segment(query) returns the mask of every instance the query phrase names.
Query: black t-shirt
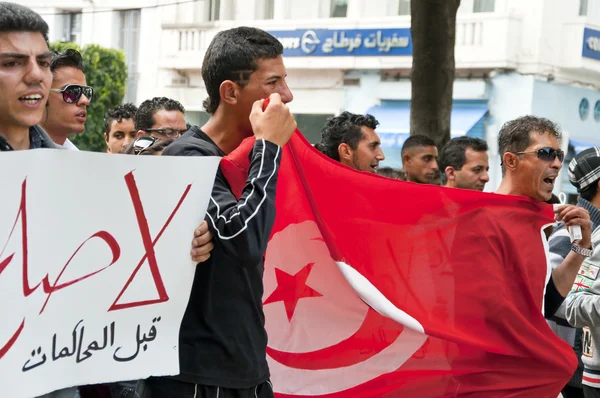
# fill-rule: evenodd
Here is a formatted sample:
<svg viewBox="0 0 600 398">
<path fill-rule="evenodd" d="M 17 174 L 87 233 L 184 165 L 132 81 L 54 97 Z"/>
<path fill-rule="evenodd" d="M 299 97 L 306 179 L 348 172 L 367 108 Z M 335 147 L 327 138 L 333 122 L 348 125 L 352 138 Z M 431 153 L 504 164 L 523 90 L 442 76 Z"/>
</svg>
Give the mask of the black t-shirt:
<svg viewBox="0 0 600 398">
<path fill-rule="evenodd" d="M 267 335 L 264 326 L 264 316 L 262 304 L 263 287 L 264 255 L 275 217 L 275 191 L 282 148 L 268 141 L 257 139 L 251 154 L 251 163 L 248 177 L 241 199 L 237 201 L 220 169 L 217 174 L 208 209 L 206 219 L 213 234 L 215 246 L 208 261 L 197 265 L 191 295 L 180 329 L 180 374 L 174 378 L 188 382 L 236 389 L 249 388 L 268 380 L 269 372 L 266 357 Z M 224 154 L 206 134 L 194 126 L 180 138 L 165 149 L 162 156 L 224 156 Z"/>
</svg>

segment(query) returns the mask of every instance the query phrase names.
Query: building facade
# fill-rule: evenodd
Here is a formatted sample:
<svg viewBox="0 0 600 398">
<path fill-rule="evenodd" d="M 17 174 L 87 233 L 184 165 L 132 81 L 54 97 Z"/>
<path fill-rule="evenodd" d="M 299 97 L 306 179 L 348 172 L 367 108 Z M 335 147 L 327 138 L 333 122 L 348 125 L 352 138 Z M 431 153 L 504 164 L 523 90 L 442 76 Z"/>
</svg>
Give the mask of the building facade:
<svg viewBox="0 0 600 398">
<path fill-rule="evenodd" d="M 201 75 L 202 59 L 210 40 L 221 30 L 243 25 L 259 27 L 278 37 L 284 46 L 289 85 L 296 97 L 290 106 L 297 118 L 300 129 L 313 142 L 317 141 L 320 128 L 327 118 L 344 110 L 375 115 L 381 122 L 378 130 L 382 139 L 388 165 L 400 167 L 400 148 L 408 133 L 411 89 L 412 41 L 410 35 L 410 0 L 126 0 L 52 0 L 48 3 L 37 0 L 22 0 L 43 15 L 50 25 L 51 40 L 75 41 L 82 45 L 93 43 L 125 50 L 129 71 L 126 100 L 138 103 L 152 96 L 163 95 L 179 100 L 185 105 L 189 123 L 202 124 L 208 117 L 201 107 L 206 94 Z M 503 122 L 527 114 L 549 117 L 560 124 L 565 133 L 564 148 L 570 150 L 567 160 L 584 147 L 600 144 L 600 0 L 461 0 L 456 23 L 456 75 L 451 127 L 453 136 L 468 134 L 486 139 L 490 145 L 491 180 L 488 189 L 496 189 L 501 177 L 497 147 L 497 134 Z M 573 193 L 570 184 L 562 182 L 556 189 Z"/>
</svg>

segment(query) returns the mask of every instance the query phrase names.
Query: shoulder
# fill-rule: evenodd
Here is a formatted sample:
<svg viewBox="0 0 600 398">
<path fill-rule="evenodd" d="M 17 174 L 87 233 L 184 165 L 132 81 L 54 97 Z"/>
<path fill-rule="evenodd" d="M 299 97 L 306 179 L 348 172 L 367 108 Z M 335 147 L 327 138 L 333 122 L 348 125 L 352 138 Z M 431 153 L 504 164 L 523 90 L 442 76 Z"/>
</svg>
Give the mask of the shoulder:
<svg viewBox="0 0 600 398">
<path fill-rule="evenodd" d="M 165 148 L 163 152 L 163 156 L 220 156 L 218 149 L 214 144 L 206 140 L 192 128 L 180 138 Z"/>
<path fill-rule="evenodd" d="M 44 148 L 61 149 L 65 149 L 61 146 L 55 144 L 47 133 L 42 127 L 38 125 L 33 125 L 35 126 L 30 127 L 30 131 L 31 149 Z"/>
</svg>

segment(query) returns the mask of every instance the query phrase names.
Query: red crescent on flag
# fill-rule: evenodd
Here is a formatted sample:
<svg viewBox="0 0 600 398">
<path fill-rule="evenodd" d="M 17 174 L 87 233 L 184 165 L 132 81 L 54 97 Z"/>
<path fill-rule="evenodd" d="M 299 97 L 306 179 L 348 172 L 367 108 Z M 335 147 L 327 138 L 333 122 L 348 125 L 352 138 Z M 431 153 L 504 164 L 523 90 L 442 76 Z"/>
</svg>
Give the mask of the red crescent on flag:
<svg viewBox="0 0 600 398">
<path fill-rule="evenodd" d="M 297 353 L 279 351 L 267 346 L 267 354 L 273 359 L 282 364 L 292 368 L 312 370 L 321 369 L 332 369 L 350 366 L 364 361 L 378 354 L 393 343 L 401 334 L 404 327 L 391 319 L 384 317 L 370 307 L 359 329 L 351 336 L 335 345 L 311 352 Z M 370 350 L 364 350 L 365 346 L 369 346 Z M 368 345 L 360 342 L 370 341 Z"/>
</svg>

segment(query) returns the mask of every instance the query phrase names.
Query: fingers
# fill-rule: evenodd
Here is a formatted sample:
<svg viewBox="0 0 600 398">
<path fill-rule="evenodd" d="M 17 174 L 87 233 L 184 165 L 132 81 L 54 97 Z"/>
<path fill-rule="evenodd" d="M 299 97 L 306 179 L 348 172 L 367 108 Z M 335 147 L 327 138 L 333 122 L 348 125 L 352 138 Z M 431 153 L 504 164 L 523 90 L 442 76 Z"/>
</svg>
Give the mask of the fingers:
<svg viewBox="0 0 600 398">
<path fill-rule="evenodd" d="M 263 110 L 262 110 L 265 99 L 261 99 L 254 102 L 251 110 L 250 117 L 250 118 L 255 117 L 258 115 L 262 114 Z"/>
<path fill-rule="evenodd" d="M 198 237 L 208 232 L 208 223 L 205 221 L 204 220 L 196 230 L 195 229 L 194 236 L 197 237 Z"/>
<path fill-rule="evenodd" d="M 591 223 L 588 211 L 580 207 L 570 205 L 566 206 L 560 210 L 556 218 L 559 222 L 560 221 L 564 222 L 567 227 L 578 225 L 582 227 L 582 229 L 588 230 L 589 228 L 591 231 Z"/>
<path fill-rule="evenodd" d="M 211 255 L 211 252 L 214 248 L 214 244 L 211 242 L 209 242 L 199 247 L 195 247 L 191 250 L 191 254 L 192 260 L 196 263 L 200 263 L 205 261 L 209 259 Z"/>
<path fill-rule="evenodd" d="M 272 105 L 275 105 L 282 104 L 282 100 L 280 94 L 276 93 L 272 93 L 269 97 L 269 103 L 267 107 L 267 108 Z"/>
<path fill-rule="evenodd" d="M 193 261 L 197 263 L 203 262 L 210 258 L 210 252 L 214 249 L 214 245 L 212 242 L 213 236 L 208 227 L 208 223 L 204 220 L 200 225 L 194 232 L 194 238 L 192 242 L 192 249 L 190 253 Z"/>
</svg>

